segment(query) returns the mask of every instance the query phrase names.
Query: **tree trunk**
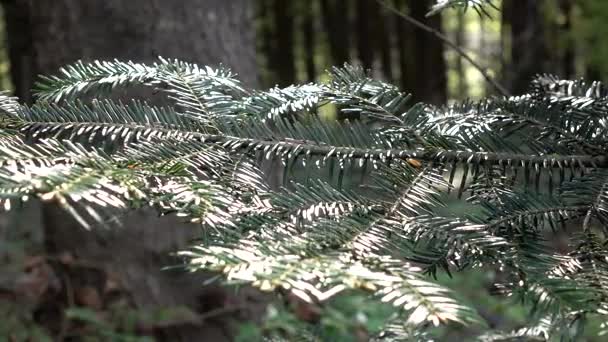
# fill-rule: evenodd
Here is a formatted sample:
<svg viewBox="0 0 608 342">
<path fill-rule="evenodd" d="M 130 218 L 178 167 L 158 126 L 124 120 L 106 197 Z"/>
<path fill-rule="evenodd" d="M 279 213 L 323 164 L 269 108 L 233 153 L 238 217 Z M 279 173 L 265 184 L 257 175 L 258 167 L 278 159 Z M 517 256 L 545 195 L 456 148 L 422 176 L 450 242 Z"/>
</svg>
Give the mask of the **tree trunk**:
<svg viewBox="0 0 608 342">
<path fill-rule="evenodd" d="M 232 68 L 247 85 L 255 85 L 257 81 L 254 32 L 250 12 L 251 2 L 246 0 L 225 1 L 221 0 L 184 0 L 177 3 L 164 0 L 5 0 L 7 28 L 12 77 L 19 96 L 30 103 L 31 98 L 29 92 L 38 75 L 55 73 L 59 67 L 79 60 L 114 59 L 148 62 L 153 61 L 160 55 L 167 58 L 175 58 L 207 65 L 217 65 L 221 63 Z"/>
<path fill-rule="evenodd" d="M 541 8 L 543 1 L 533 0 L 503 1 L 503 9 L 505 18 L 510 26 L 511 36 L 511 60 L 509 74 L 510 91 L 515 94 L 520 94 L 524 93 L 529 89 L 529 85 L 536 74 L 546 71 L 546 64 L 548 60 L 544 36 L 544 31 Z"/>
<path fill-rule="evenodd" d="M 356 12 L 357 48 L 357 53 L 359 61 L 365 69 L 371 69 L 374 61 L 374 54 L 376 45 L 375 42 L 378 37 L 374 37 L 374 26 L 377 25 L 376 14 L 375 7 L 377 6 L 373 0 L 357 0 Z"/>
<path fill-rule="evenodd" d="M 162 0 L 4 0 L 6 14 L 12 77 L 18 97 L 31 104 L 30 90 L 39 74 L 54 74 L 61 66 L 78 60 L 113 59 L 152 62 L 160 55 L 206 65 L 222 64 L 231 67 L 249 87 L 257 84 L 253 23 L 250 10 L 253 2 L 246 0 L 183 0 L 178 2 Z M 42 209 L 43 222 L 40 228 L 44 233 L 46 253 L 53 255 L 68 252 L 77 259 L 94 262 L 102 272 L 98 276 L 103 277 L 113 273 L 135 307 L 148 309 L 185 305 L 198 314 L 223 307 L 230 303 L 247 307 L 245 311 L 231 312 L 232 317 L 262 317 L 262 308 L 253 314 L 248 311 L 256 306 L 241 302 L 250 300 L 203 286 L 203 276 L 176 272 L 169 273 L 160 270 L 177 262 L 167 258 L 168 253 L 184 248 L 195 238 L 200 236 L 200 225 L 179 223 L 174 217 L 159 218 L 149 210 L 133 211 L 121 219 L 124 228 L 108 231 L 98 230 L 86 231 L 65 213 L 46 203 Z M 180 341 L 222 341 L 231 340 L 235 331 L 232 318 L 225 315 L 197 324 L 186 324 L 161 335 L 161 340 Z M 80 279 L 74 286 L 90 280 Z"/>
<path fill-rule="evenodd" d="M 399 76 L 401 88 L 407 92 L 413 92 L 416 88 L 416 81 L 414 72 L 416 68 L 412 54 L 414 42 L 412 41 L 411 37 L 413 37 L 413 30 L 412 26 L 401 18 L 396 18 L 397 42 L 399 58 L 399 70 L 400 76 Z M 407 0 L 395 0 L 395 6 L 401 11 L 406 12 L 408 11 L 407 4 Z"/>
<path fill-rule="evenodd" d="M 572 38 L 568 38 L 564 48 L 562 60 L 563 70 L 563 77 L 567 79 L 573 78 L 575 73 L 575 50 L 573 40 Z M 572 29 L 573 9 L 573 4 L 572 0 L 560 0 L 560 7 L 564 20 L 563 24 L 560 30 L 563 35 L 569 37 L 571 34 Z"/>
<path fill-rule="evenodd" d="M 417 28 L 413 31 L 414 48 L 411 52 L 414 56 L 416 68 L 415 73 L 416 86 L 413 90 L 414 99 L 434 104 L 444 104 L 447 100 L 447 72 L 444 54 L 444 46 L 442 42 L 431 34 L 421 29 Z M 438 31 L 442 31 L 441 14 L 436 14 L 430 17 L 426 17 L 428 10 L 435 1 L 429 0 L 409 0 L 408 3 L 411 16 Z"/>
<path fill-rule="evenodd" d="M 294 83 L 296 77 L 294 49 L 294 26 L 293 5 L 293 1 L 275 0 L 273 6 L 273 13 L 275 45 L 273 47 L 271 68 L 277 70 L 278 84 L 283 87 L 288 86 Z"/>
<path fill-rule="evenodd" d="M 352 2 L 341 0 L 321 0 L 321 5 L 323 24 L 328 35 L 329 47 L 333 64 L 338 66 L 350 61 L 350 40 L 349 9 L 348 5 Z"/>
<path fill-rule="evenodd" d="M 392 34 L 396 31 L 393 26 L 393 16 L 385 10 L 380 7 L 380 4 L 376 3 L 376 7 L 378 7 L 378 18 L 379 18 L 377 39 L 379 40 L 379 45 L 381 56 L 382 71 L 385 78 L 390 82 L 394 81 L 395 77 L 393 69 L 393 42 L 391 38 L 395 36 Z"/>
<path fill-rule="evenodd" d="M 315 1 L 307 1 L 305 2 L 300 2 L 303 8 L 301 9 L 303 17 L 301 23 L 301 28 L 303 36 L 303 44 L 304 52 L 303 57 L 305 61 L 306 77 L 309 82 L 314 82 L 317 75 L 315 61 L 315 50 L 316 45 L 315 40 Z"/>
</svg>

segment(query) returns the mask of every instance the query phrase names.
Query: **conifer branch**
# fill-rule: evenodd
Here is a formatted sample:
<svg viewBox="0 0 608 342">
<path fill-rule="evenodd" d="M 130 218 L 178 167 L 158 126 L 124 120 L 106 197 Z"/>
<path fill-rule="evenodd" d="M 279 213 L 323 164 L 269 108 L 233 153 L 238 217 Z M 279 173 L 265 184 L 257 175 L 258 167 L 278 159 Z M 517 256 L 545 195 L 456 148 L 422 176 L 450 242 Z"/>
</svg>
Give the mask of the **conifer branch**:
<svg viewBox="0 0 608 342">
<path fill-rule="evenodd" d="M 560 80 L 546 74 L 534 82 L 530 95 L 463 103 L 439 108 L 422 104 L 404 109 L 408 96 L 389 84 L 372 79 L 360 68 L 346 66 L 330 71 L 331 82 L 251 92 L 242 88 L 229 72 L 164 59 L 153 66 L 118 62 L 74 65 L 61 76 L 47 78 L 41 85 L 41 98 L 59 103 L 42 102 L 30 108 L 0 94 L 0 205 L 7 211 L 32 198 L 58 204 L 90 230 L 103 223 L 107 211 L 150 205 L 163 214 L 173 214 L 201 225 L 207 237 L 182 254 L 189 269 L 217 272 L 226 282 L 246 283 L 320 308 L 319 315 L 327 312 L 334 299 L 360 295 L 377 304 L 390 303 L 391 317 L 375 339 L 425 336 L 431 326 L 450 322 L 468 325 L 480 323 L 476 311 L 454 299 L 451 291 L 425 276 L 484 266 L 500 271 L 505 283 L 495 285 L 501 293 L 515 296 L 531 304 L 530 327 L 519 331 L 482 333 L 480 339 L 529 336 L 535 330 L 552 337 L 566 336 L 560 326 L 590 316 L 606 317 L 608 310 L 608 267 L 605 235 L 596 232 L 608 222 L 608 104 L 602 84 Z M 178 109 L 153 107 L 141 102 L 122 104 L 106 100 L 81 103 L 67 100 L 142 83 L 166 90 Z M 271 189 L 258 165 L 262 159 L 275 159 L 286 180 L 283 189 Z M 568 223 L 570 253 L 555 250 L 545 241 Z M 320 107 L 331 103 L 352 116 L 351 120 L 329 120 L 317 115 Z M 319 323 L 290 321 L 298 326 L 296 336 L 314 336 Z M 467 212 L 445 213 L 446 199 L 460 200 Z"/>
</svg>

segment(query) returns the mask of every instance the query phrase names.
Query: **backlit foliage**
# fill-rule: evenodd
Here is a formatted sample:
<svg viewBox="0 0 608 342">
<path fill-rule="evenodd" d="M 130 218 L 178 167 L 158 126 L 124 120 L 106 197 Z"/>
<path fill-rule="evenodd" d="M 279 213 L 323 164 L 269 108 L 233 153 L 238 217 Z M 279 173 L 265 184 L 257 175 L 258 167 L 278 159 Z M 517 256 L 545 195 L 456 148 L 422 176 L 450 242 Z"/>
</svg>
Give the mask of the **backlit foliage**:
<svg viewBox="0 0 608 342">
<path fill-rule="evenodd" d="M 63 69 L 61 75 L 43 78 L 36 88 L 38 102 L 29 108 L 6 96 L 0 97 L 0 198 L 6 211 L 34 198 L 62 206 L 90 230 L 106 222 L 108 212 L 152 205 L 164 214 L 173 213 L 200 224 L 206 238 L 180 254 L 191 270 L 217 271 L 227 283 L 246 283 L 305 306 L 324 319 L 308 321 L 296 313 L 281 324 L 270 324 L 261 331 L 270 339 L 314 340 L 320 326 L 336 326 L 330 322 L 354 322 L 334 304 L 339 297 L 381 305 L 364 307 L 386 318 L 380 326 L 364 320 L 348 332 L 363 329 L 368 338 L 379 341 L 424 340 L 432 327 L 450 324 L 478 326 L 481 341 L 555 337 L 572 338 L 586 325 L 576 323 L 588 318 L 605 319 L 608 308 L 608 267 L 605 230 L 608 219 L 608 99 L 603 85 L 539 76 L 525 96 L 462 103 L 443 108 L 408 103 L 408 96 L 392 85 L 372 79 L 359 68 L 347 66 L 330 71 L 330 82 L 256 91 L 245 89 L 229 70 L 202 67 L 179 61 L 161 59 L 154 65 L 119 62 L 78 63 Z M 436 282 L 433 276 L 482 267 L 499 272 L 495 294 L 529 303 L 529 326 L 510 332 L 490 331 L 476 309 L 460 301 L 457 294 Z M 103 96 L 134 86 L 149 86 L 166 95 L 169 107 L 155 107 L 139 101 L 119 103 Z M 327 108 L 341 112 L 340 119 L 328 119 L 318 114 Z M 283 188 L 269 187 L 267 179 L 282 174 Z M 449 209 L 455 201 L 468 205 L 465 215 Z M 555 236 L 568 235 L 568 247 L 555 247 Z M 274 160 L 271 176 L 260 171 L 265 160 Z"/>
</svg>

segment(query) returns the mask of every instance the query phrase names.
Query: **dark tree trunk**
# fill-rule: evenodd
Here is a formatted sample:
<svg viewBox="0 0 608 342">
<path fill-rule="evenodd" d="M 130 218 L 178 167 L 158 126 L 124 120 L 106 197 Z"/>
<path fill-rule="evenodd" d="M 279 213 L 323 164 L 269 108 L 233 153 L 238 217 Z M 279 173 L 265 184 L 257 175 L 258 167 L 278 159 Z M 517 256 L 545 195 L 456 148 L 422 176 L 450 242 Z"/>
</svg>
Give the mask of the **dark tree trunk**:
<svg viewBox="0 0 608 342">
<path fill-rule="evenodd" d="M 33 79 L 36 75 L 32 69 L 33 59 L 32 53 L 30 52 L 31 48 L 32 33 L 29 29 L 29 23 L 31 19 L 28 14 L 28 10 L 24 5 L 17 2 L 5 0 L 1 2 L 4 8 L 4 16 L 7 34 L 8 56 L 11 65 L 10 72 L 10 78 L 14 88 L 15 94 L 25 101 L 29 102 L 30 98 L 30 90 L 33 83 Z"/>
<path fill-rule="evenodd" d="M 273 13 L 275 45 L 273 47 L 271 68 L 277 71 L 278 83 L 281 86 L 287 86 L 295 83 L 295 68 L 294 45 L 294 28 L 293 1 L 274 0 Z"/>
<path fill-rule="evenodd" d="M 416 68 L 415 73 L 416 86 L 413 90 L 413 95 L 415 99 L 429 103 L 436 104 L 444 104 L 447 100 L 447 72 L 444 54 L 444 47 L 443 43 L 431 34 L 421 29 L 416 28 L 413 32 L 414 48 L 411 52 L 414 56 Z M 408 2 L 411 16 L 438 31 L 442 31 L 441 19 L 441 15 L 437 14 L 430 17 L 426 17 L 428 10 L 435 1 L 429 0 L 409 0 Z"/>
<path fill-rule="evenodd" d="M 399 61 L 399 78 L 402 89 L 407 92 L 412 92 L 416 89 L 415 70 L 414 60 L 412 54 L 414 43 L 412 39 L 413 35 L 413 27 L 400 18 L 396 18 L 397 42 Z M 396 7 L 401 11 L 408 12 L 407 4 L 407 0 L 395 0 Z"/>
<path fill-rule="evenodd" d="M 563 76 L 568 79 L 573 78 L 575 73 L 575 51 L 573 41 L 573 39 L 568 39 L 565 46 L 563 53 L 562 61 L 563 69 Z M 561 31 L 564 36 L 568 36 L 571 35 L 572 25 L 573 8 L 573 4 L 572 0 L 561 0 L 560 3 L 561 12 L 564 17 L 564 21 L 560 31 Z"/>
<path fill-rule="evenodd" d="M 300 4 L 304 5 L 302 11 L 303 20 L 301 21 L 303 38 L 304 55 L 307 79 L 307 81 L 314 81 L 316 76 L 316 68 L 314 59 L 315 55 L 315 6 L 316 1 L 306 1 Z"/>
<path fill-rule="evenodd" d="M 160 55 L 167 58 L 176 58 L 208 65 L 217 65 L 221 63 L 230 67 L 249 85 L 255 85 L 257 81 L 254 46 L 255 42 L 250 10 L 251 2 L 246 0 L 225 1 L 221 0 L 183 0 L 178 3 L 164 0 L 5 0 L 8 39 L 13 80 L 22 99 L 30 100 L 29 91 L 38 74 L 55 73 L 59 67 L 77 60 L 112 59 L 143 61 L 153 61 Z"/>
<path fill-rule="evenodd" d="M 221 63 L 232 68 L 248 86 L 257 84 L 253 23 L 250 11 L 252 2 L 248 0 L 183 0 L 178 2 L 161 0 L 4 0 L 7 25 L 12 76 L 17 95 L 27 102 L 32 100 L 29 90 L 34 83 L 38 74 L 53 74 L 62 66 L 77 60 L 114 59 L 152 62 L 160 55 L 206 65 L 217 65 Z M 46 253 L 52 254 L 68 252 L 77 258 L 93 262 L 106 272 L 117 275 L 122 287 L 137 308 L 170 307 L 184 304 L 197 312 L 202 313 L 241 300 L 223 292 L 203 287 L 201 276 L 162 272 L 162 267 L 170 266 L 176 261 L 167 259 L 167 253 L 182 249 L 194 238 L 200 236 L 200 225 L 177 223 L 177 219 L 169 217 L 160 219 L 150 211 L 135 211 L 123 218 L 123 229 L 107 231 L 100 230 L 86 231 L 65 213 L 52 205 L 46 203 L 42 209 L 44 219 L 40 228 L 44 233 Z M 231 340 L 234 330 L 227 317 L 218 317 L 215 323 L 189 324 L 162 336 L 171 341 L 220 341 Z M 259 312 L 251 316 L 260 316 Z"/>
<path fill-rule="evenodd" d="M 503 2 L 505 18 L 510 26 L 511 36 L 511 61 L 508 74 L 511 93 L 520 94 L 527 92 L 530 83 L 536 74 L 546 71 L 547 57 L 541 8 L 543 1 L 533 0 L 512 0 Z"/>
<path fill-rule="evenodd" d="M 350 38 L 349 9 L 348 5 L 352 2 L 341 0 L 321 0 L 321 9 L 324 28 L 328 35 L 329 47 L 333 65 L 341 65 L 346 62 L 350 61 Z"/>
<path fill-rule="evenodd" d="M 357 54 L 359 60 L 365 69 L 371 69 L 374 61 L 375 43 L 377 38 L 374 34 L 374 27 L 379 24 L 376 19 L 376 5 L 374 0 L 357 0 L 356 12 Z"/>
<path fill-rule="evenodd" d="M 590 64 L 586 66 L 585 71 L 585 76 L 584 74 L 585 79 L 589 80 L 590 81 L 595 81 L 602 80 L 602 73 L 600 69 L 596 66 Z"/>
<path fill-rule="evenodd" d="M 380 49 L 382 70 L 384 77 L 391 82 L 395 77 L 393 69 L 393 60 L 392 56 L 393 46 L 393 42 L 391 38 L 394 37 L 394 27 L 393 16 L 389 13 L 381 9 L 379 4 L 375 3 L 378 8 L 379 13 L 378 14 L 379 21 L 378 22 L 378 30 L 377 37 Z"/>
<path fill-rule="evenodd" d="M 257 3 L 256 19 L 258 22 L 257 34 L 258 48 L 260 52 L 259 57 L 262 57 L 262 65 L 260 79 L 262 86 L 267 87 L 274 85 L 278 83 L 278 78 L 276 72 L 271 66 L 275 63 L 274 58 L 274 45 L 275 45 L 273 32 L 274 22 L 272 19 L 273 8 L 273 0 L 258 0 Z"/>
</svg>

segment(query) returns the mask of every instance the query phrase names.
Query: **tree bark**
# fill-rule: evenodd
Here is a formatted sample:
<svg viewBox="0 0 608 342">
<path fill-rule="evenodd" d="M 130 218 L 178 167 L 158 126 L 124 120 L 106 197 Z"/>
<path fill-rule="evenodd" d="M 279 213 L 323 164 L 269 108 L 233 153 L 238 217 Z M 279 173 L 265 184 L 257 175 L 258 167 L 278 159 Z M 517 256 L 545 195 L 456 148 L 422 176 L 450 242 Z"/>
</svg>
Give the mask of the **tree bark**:
<svg viewBox="0 0 608 342">
<path fill-rule="evenodd" d="M 358 58 L 360 62 L 365 69 L 371 69 L 374 61 L 374 54 L 376 46 L 375 42 L 378 37 L 374 37 L 374 25 L 377 25 L 376 15 L 377 13 L 375 10 L 377 6 L 373 0 L 357 0 L 356 5 L 356 9 L 357 51 Z"/>
<path fill-rule="evenodd" d="M 541 8 L 543 1 L 533 0 L 503 1 L 503 10 L 505 18 L 510 26 L 511 37 L 511 61 L 508 74 L 510 89 L 513 94 L 520 94 L 524 93 L 529 89 L 529 85 L 536 74 L 546 71 L 546 63 L 548 63 L 547 53 L 545 44 L 544 31 Z"/>
<path fill-rule="evenodd" d="M 575 71 L 575 49 L 573 39 L 569 38 L 566 43 L 564 48 L 562 60 L 563 70 L 563 75 L 566 79 L 570 79 L 574 77 Z M 560 0 L 560 7 L 564 20 L 563 24 L 559 30 L 566 36 L 570 36 L 572 30 L 573 10 L 573 4 L 572 0 Z"/>
<path fill-rule="evenodd" d="M 350 61 L 350 36 L 351 29 L 349 21 L 349 9 L 348 5 L 352 2 L 341 0 L 321 0 L 321 5 L 323 24 L 328 35 L 329 47 L 333 64 L 338 66 Z"/>
<path fill-rule="evenodd" d="M 273 5 L 272 0 L 258 0 L 256 3 L 256 19 L 258 22 L 257 34 L 258 48 L 260 52 L 263 67 L 261 68 L 260 83 L 264 85 L 272 85 L 277 84 L 277 78 L 276 71 L 272 69 L 273 62 L 274 43 L 273 28 L 274 24 L 272 19 Z"/>
<path fill-rule="evenodd" d="M 162 0 L 4 0 L 12 77 L 18 96 L 27 103 L 33 102 L 30 92 L 38 74 L 55 74 L 61 66 L 80 60 L 113 59 L 152 62 L 160 55 L 167 58 L 175 58 L 204 65 L 225 65 L 233 69 L 247 86 L 255 86 L 257 82 L 253 23 L 251 13 L 252 2 L 248 0 L 182 0 L 178 2 Z M 167 258 L 168 253 L 187 247 L 192 240 L 200 236 L 200 226 L 180 223 L 174 216 L 160 219 L 150 210 L 138 210 L 121 218 L 122 229 L 107 231 L 86 231 L 64 212 L 49 204 L 43 204 L 41 229 L 44 233 L 46 253 L 54 255 L 67 252 L 79 259 L 92 260 L 106 272 L 116 274 L 136 307 L 147 308 L 186 305 L 196 312 L 202 313 L 224 306 L 229 302 L 239 304 L 240 298 L 232 298 L 230 294 L 203 286 L 204 276 L 165 272 L 160 270 L 177 262 Z M 170 341 L 231 340 L 235 331 L 231 317 L 221 317 L 203 325 L 185 327 L 165 338 Z M 249 317 L 262 317 L 261 309 Z M 241 317 L 248 313 L 238 312 Z"/>
<path fill-rule="evenodd" d="M 296 75 L 294 49 L 294 26 L 293 5 L 293 1 L 274 0 L 273 11 L 275 45 L 273 47 L 273 55 L 271 68 L 277 70 L 278 84 L 283 87 L 291 85 L 295 82 Z"/>
<path fill-rule="evenodd" d="M 414 71 L 415 75 L 415 87 L 413 90 L 413 96 L 416 100 L 434 104 L 444 104 L 447 100 L 447 71 L 443 43 L 431 34 L 417 27 L 413 32 L 414 48 L 411 52 L 414 56 L 416 68 Z M 433 5 L 433 0 L 409 0 L 408 2 L 410 13 L 412 17 L 439 31 L 442 31 L 441 14 L 436 14 L 430 17 L 426 17 L 427 10 Z"/>
<path fill-rule="evenodd" d="M 407 92 L 413 92 L 416 88 L 416 83 L 414 71 L 415 71 L 415 66 L 412 54 L 414 42 L 412 41 L 411 37 L 413 37 L 413 27 L 400 18 L 396 18 L 397 29 L 397 41 L 399 60 L 399 78 L 402 89 Z M 407 12 L 409 11 L 407 7 L 407 0 L 395 0 L 395 5 L 400 11 Z"/>
<path fill-rule="evenodd" d="M 207 65 L 222 64 L 232 68 L 247 85 L 255 85 L 257 81 L 254 32 L 251 17 L 251 2 L 246 0 L 225 1 L 221 0 L 181 0 L 178 6 L 175 2 L 163 0 L 4 0 L 6 12 L 8 40 L 12 77 L 19 96 L 28 102 L 32 101 L 29 92 L 39 74 L 53 74 L 60 67 L 80 59 L 87 61 L 98 59 L 115 59 L 147 62 L 154 61 L 159 55 L 168 58 L 175 58 Z"/>
<path fill-rule="evenodd" d="M 395 36 L 393 34 L 395 31 L 393 19 L 395 18 L 389 13 L 381 8 L 380 4 L 376 2 L 375 4 L 377 8 L 379 21 L 378 26 L 378 37 L 381 59 L 382 71 L 385 78 L 391 82 L 395 79 L 393 68 L 393 41 L 391 38 Z"/>
<path fill-rule="evenodd" d="M 315 33 L 315 1 L 308 1 L 301 3 L 302 9 L 302 15 L 301 28 L 303 36 L 303 41 L 305 65 L 307 81 L 314 82 L 317 75 L 315 61 L 316 46 Z"/>
</svg>

